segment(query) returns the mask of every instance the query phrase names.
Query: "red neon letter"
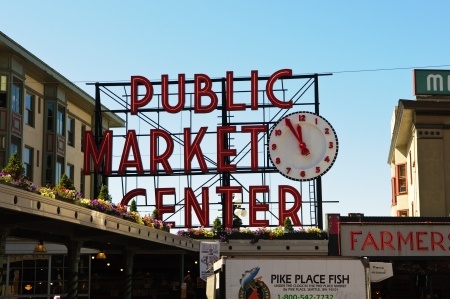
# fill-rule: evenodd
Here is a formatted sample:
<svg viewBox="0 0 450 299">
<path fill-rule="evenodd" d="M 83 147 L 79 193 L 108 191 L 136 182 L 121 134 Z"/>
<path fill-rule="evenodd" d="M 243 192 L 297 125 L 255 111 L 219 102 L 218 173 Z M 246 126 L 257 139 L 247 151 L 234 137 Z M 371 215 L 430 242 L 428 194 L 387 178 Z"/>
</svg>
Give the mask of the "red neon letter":
<svg viewBox="0 0 450 299">
<path fill-rule="evenodd" d="M 153 94 L 153 87 L 150 80 L 149 80 L 142 76 L 131 76 L 131 107 L 130 111 L 131 115 L 136 115 L 138 110 L 138 108 L 142 107 L 146 105 L 151 101 Z M 146 92 L 142 100 L 138 100 L 138 86 L 140 85 L 144 85 L 146 89 Z"/>
<path fill-rule="evenodd" d="M 123 174 L 125 172 L 125 168 L 131 167 L 135 167 L 138 174 L 143 174 L 143 167 L 139 148 L 136 136 L 135 130 L 129 130 L 127 133 L 126 139 L 118 171 L 119 174 Z M 130 153 L 130 149 L 133 152 L 134 160 L 128 160 Z"/>
<path fill-rule="evenodd" d="M 276 80 L 277 80 L 282 77 L 288 77 L 292 76 L 292 70 L 290 69 L 283 69 L 278 71 L 273 74 L 272 75 L 267 82 L 266 87 L 266 93 L 269 99 L 273 105 L 279 108 L 284 109 L 288 109 L 292 107 L 292 100 L 287 101 L 289 102 L 284 102 L 277 99 L 274 93 L 273 87 Z"/>
<path fill-rule="evenodd" d="M 390 248 L 390 249 L 395 250 L 395 247 L 392 245 L 393 237 L 392 233 L 387 231 L 382 231 L 380 232 L 381 246 L 381 250 L 383 250 L 385 249 L 385 245 Z M 388 238 L 385 238 L 386 237 Z"/>
<path fill-rule="evenodd" d="M 228 111 L 239 110 L 245 110 L 245 105 L 244 103 L 236 104 L 233 103 L 234 90 L 233 85 L 233 72 L 229 70 L 226 74 L 226 108 Z"/>
<path fill-rule="evenodd" d="M 154 174 L 158 172 L 157 166 L 158 162 L 162 164 L 165 171 L 169 174 L 174 173 L 170 165 L 168 160 L 173 152 L 174 146 L 173 141 L 169 133 L 165 131 L 158 129 L 150 129 L 150 141 L 151 139 L 150 148 L 150 173 Z M 158 142 L 159 136 L 165 139 L 167 147 L 164 153 L 158 156 Z"/>
<path fill-rule="evenodd" d="M 251 72 L 251 109 L 253 110 L 257 110 L 258 108 L 258 92 L 259 94 L 258 85 L 258 71 L 254 70 L 252 71 Z"/>
<path fill-rule="evenodd" d="M 257 204 L 257 193 L 268 193 L 269 191 L 269 186 L 250 186 L 249 189 L 249 211 L 250 209 L 249 218 L 249 226 L 268 226 L 269 224 L 269 220 L 257 220 L 256 218 L 258 210 L 260 212 L 269 211 L 269 205 L 267 204 Z"/>
<path fill-rule="evenodd" d="M 185 225 L 188 229 L 192 227 L 192 208 L 194 209 L 199 221 L 201 226 L 208 227 L 209 225 L 209 187 L 202 187 L 202 209 L 200 206 L 192 189 L 193 188 L 185 188 L 185 194 L 184 192 L 185 202 Z"/>
<path fill-rule="evenodd" d="M 208 170 L 200 144 L 207 130 L 207 127 L 201 127 L 200 130 L 195 138 L 193 143 L 191 145 L 191 133 L 190 128 L 184 128 L 184 169 L 185 173 L 189 173 L 191 170 L 191 162 L 194 156 L 197 156 L 197 159 L 202 172 L 208 172 Z"/>
<path fill-rule="evenodd" d="M 120 203 L 120 205 L 127 206 L 130 200 L 135 197 L 138 196 L 146 196 L 146 189 L 142 188 L 138 188 L 130 191 L 124 196 Z"/>
<path fill-rule="evenodd" d="M 163 196 L 166 195 L 174 195 L 175 193 L 175 188 L 156 188 L 155 191 L 155 204 L 156 208 L 161 221 L 163 218 L 162 214 L 169 213 L 175 213 L 175 206 L 173 205 L 168 205 L 164 206 L 163 203 Z"/>
<path fill-rule="evenodd" d="M 227 164 L 226 157 L 231 156 L 236 156 L 236 149 L 226 148 L 224 143 L 228 138 L 227 133 L 231 133 L 236 132 L 236 126 L 218 126 L 217 129 L 217 171 L 220 172 L 227 172 L 227 171 L 231 172 L 236 170 L 236 164 Z"/>
<path fill-rule="evenodd" d="M 406 238 L 404 238 L 401 232 L 397 232 L 398 248 L 399 251 L 403 250 L 402 249 L 402 243 L 406 245 L 409 241 L 409 244 L 410 250 L 413 250 L 413 239 L 412 232 L 409 232 Z"/>
<path fill-rule="evenodd" d="M 439 232 L 431 232 L 431 245 L 433 252 L 436 248 L 435 244 L 436 245 L 439 246 L 444 252 L 445 250 L 445 248 L 442 243 L 444 239 L 444 236 Z M 437 237 L 439 238 L 436 238 Z"/>
<path fill-rule="evenodd" d="M 257 171 L 258 169 L 258 133 L 267 132 L 267 127 L 264 125 L 257 125 L 253 126 L 242 126 L 242 131 L 245 132 L 249 132 L 251 135 L 251 170 L 253 171 Z"/>
<path fill-rule="evenodd" d="M 162 107 L 169 113 L 176 113 L 180 111 L 181 111 L 185 104 L 185 75 L 183 74 L 179 74 L 178 77 L 178 102 L 175 106 L 171 106 L 169 102 L 169 82 L 168 75 L 162 75 L 161 78 L 161 94 Z"/>
<path fill-rule="evenodd" d="M 217 95 L 212 91 L 212 82 L 210 78 L 206 75 L 202 74 L 194 74 L 194 113 L 208 113 L 212 111 L 217 107 L 218 101 Z M 210 97 L 211 101 L 210 105 L 204 106 L 201 105 L 201 96 L 206 96 Z M 202 89 L 202 83 L 206 84 Z"/>
<path fill-rule="evenodd" d="M 368 233 L 364 241 L 362 248 L 362 250 L 366 250 L 364 249 L 369 246 L 374 246 L 372 247 L 376 250 L 379 250 L 378 245 L 377 247 L 376 241 L 375 241 L 371 232 L 368 232 Z"/>
<path fill-rule="evenodd" d="M 428 247 L 422 247 L 422 243 L 425 241 L 422 238 L 423 236 L 429 234 L 426 232 L 416 232 L 416 240 L 417 250 L 421 251 L 425 251 L 428 250 Z"/>
<path fill-rule="evenodd" d="M 284 225 L 285 218 L 290 217 L 294 226 L 300 226 L 301 222 L 298 216 L 298 213 L 301 207 L 302 203 L 302 199 L 301 195 L 295 187 L 287 185 L 281 185 L 278 187 L 279 207 L 279 225 Z M 290 193 L 294 199 L 294 203 L 290 209 L 286 209 L 286 193 Z"/>
<path fill-rule="evenodd" d="M 362 231 L 350 231 L 350 239 L 351 245 L 350 243 L 351 250 L 355 250 L 355 243 L 357 242 L 357 238 L 356 240 L 355 235 L 362 235 Z"/>
<path fill-rule="evenodd" d="M 113 133 L 111 130 L 107 130 L 102 138 L 102 142 L 100 148 L 98 152 L 93 135 L 91 131 L 85 131 L 85 142 L 84 146 L 85 150 L 84 157 L 84 174 L 89 176 L 91 164 L 90 161 L 92 155 L 94 166 L 94 170 L 98 172 L 103 161 L 104 165 L 103 174 L 107 175 L 111 174 L 112 168 L 112 137 Z"/>
</svg>

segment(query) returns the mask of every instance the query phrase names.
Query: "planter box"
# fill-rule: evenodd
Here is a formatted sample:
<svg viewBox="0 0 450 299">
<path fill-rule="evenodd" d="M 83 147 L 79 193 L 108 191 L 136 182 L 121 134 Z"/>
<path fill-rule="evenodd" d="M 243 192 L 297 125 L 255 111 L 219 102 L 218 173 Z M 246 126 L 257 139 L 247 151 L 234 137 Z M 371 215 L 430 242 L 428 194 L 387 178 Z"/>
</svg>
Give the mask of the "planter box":
<svg viewBox="0 0 450 299">
<path fill-rule="evenodd" d="M 228 234 L 227 233 L 226 238 L 230 240 L 231 239 L 251 240 L 255 238 L 255 235 L 251 234 L 239 233 L 231 233 L 233 234 Z"/>
</svg>

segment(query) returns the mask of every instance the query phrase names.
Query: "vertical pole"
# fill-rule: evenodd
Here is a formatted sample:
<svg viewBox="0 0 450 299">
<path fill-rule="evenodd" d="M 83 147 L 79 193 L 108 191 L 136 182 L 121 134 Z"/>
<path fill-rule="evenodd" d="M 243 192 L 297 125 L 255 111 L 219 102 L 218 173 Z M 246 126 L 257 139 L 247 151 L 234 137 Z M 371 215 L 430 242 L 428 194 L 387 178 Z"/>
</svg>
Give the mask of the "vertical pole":
<svg viewBox="0 0 450 299">
<path fill-rule="evenodd" d="M 132 284 L 133 264 L 134 253 L 132 250 L 126 249 L 123 251 L 124 261 L 125 266 L 124 269 L 125 278 L 124 283 L 124 293 L 123 298 L 126 299 L 131 299 L 132 297 Z"/>
<path fill-rule="evenodd" d="M 323 229 L 323 223 L 322 196 L 322 186 L 321 177 L 316 178 L 316 183 L 317 205 L 316 214 L 317 224 L 318 228 Z M 315 112 L 318 116 L 319 114 L 319 89 L 318 78 L 318 74 L 314 74 L 314 80 L 315 102 Z"/>
<path fill-rule="evenodd" d="M 68 259 L 69 284 L 67 291 L 68 292 L 67 299 L 78 299 L 78 271 L 80 259 L 80 253 L 83 242 L 78 240 L 70 240 L 67 245 L 68 253 L 67 255 Z"/>
<path fill-rule="evenodd" d="M 185 258 L 184 254 L 180 254 L 180 263 L 181 267 L 180 272 L 180 277 L 179 282 L 180 280 L 179 286 L 180 296 L 181 298 L 182 291 L 181 289 L 184 281 L 185 267 Z"/>
<path fill-rule="evenodd" d="M 227 114 L 226 105 L 226 79 L 222 77 L 222 103 L 221 116 L 222 126 L 228 126 Z M 227 216 L 227 205 L 225 199 L 225 195 L 223 194 L 221 195 L 222 209 L 222 221 L 223 219 L 222 228 L 233 227 L 232 223 L 227 223 L 226 214 Z M 221 176 L 222 176 L 222 186 L 225 187 L 230 186 L 230 172 L 223 172 Z M 229 139 L 228 135 L 223 135 L 223 144 L 226 149 L 230 148 L 229 147 Z M 225 164 L 230 164 L 230 157 L 225 155 Z"/>
<path fill-rule="evenodd" d="M 340 232 L 340 214 L 327 214 L 327 224 L 325 227 L 327 230 L 329 235 L 328 238 L 328 255 L 331 256 L 339 256 L 340 254 L 339 236 Z"/>
<path fill-rule="evenodd" d="M 95 83 L 95 111 L 94 115 L 95 133 L 95 142 L 97 147 L 97 149 L 100 145 L 102 134 L 102 119 L 101 106 L 100 93 L 99 82 Z M 103 184 L 103 180 L 104 179 L 100 178 L 100 175 L 98 171 L 94 171 L 94 186 L 93 190 L 94 194 L 94 199 L 98 197 L 101 186 Z"/>
<path fill-rule="evenodd" d="M 5 280 L 6 280 L 8 276 L 7 273 L 8 273 L 6 268 L 5 270 L 3 267 L 4 261 L 5 256 L 6 258 L 6 240 L 9 234 L 10 230 L 8 229 L 1 229 L 0 232 L 0 287 L 4 284 L 8 282 L 3 282 L 2 280 L 4 276 Z M 2 289 L 0 289 L 0 295 L 5 295 L 3 294 L 2 293 Z M 5 289 L 6 291 L 6 286 Z"/>
</svg>

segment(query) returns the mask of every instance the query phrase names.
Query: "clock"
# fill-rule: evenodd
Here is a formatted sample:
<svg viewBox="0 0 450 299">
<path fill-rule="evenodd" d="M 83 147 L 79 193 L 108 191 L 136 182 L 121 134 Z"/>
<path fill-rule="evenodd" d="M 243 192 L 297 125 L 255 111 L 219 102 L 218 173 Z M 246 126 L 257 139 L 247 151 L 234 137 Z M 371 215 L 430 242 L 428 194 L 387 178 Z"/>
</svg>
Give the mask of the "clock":
<svg viewBox="0 0 450 299">
<path fill-rule="evenodd" d="M 300 181 L 309 181 L 321 176 L 327 172 L 333 165 L 338 153 L 338 140 L 334 129 L 326 119 L 320 116 L 310 112 L 303 111 L 290 114 L 284 117 L 276 123 L 270 133 L 268 148 L 268 152 L 272 163 L 282 175 L 290 179 Z"/>
</svg>

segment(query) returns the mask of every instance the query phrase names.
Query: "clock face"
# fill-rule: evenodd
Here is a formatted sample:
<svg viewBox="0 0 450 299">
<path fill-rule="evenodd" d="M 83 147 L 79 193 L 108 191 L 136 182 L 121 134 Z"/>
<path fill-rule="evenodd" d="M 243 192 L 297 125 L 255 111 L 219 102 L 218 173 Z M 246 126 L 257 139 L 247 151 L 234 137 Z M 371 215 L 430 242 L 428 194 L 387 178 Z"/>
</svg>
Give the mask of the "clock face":
<svg viewBox="0 0 450 299">
<path fill-rule="evenodd" d="M 284 117 L 274 126 L 270 134 L 268 149 L 271 161 L 281 174 L 289 179 L 301 181 L 309 181 L 326 173 L 332 166 L 337 156 L 338 150 L 338 141 L 336 133 L 330 123 L 322 117 L 310 112 L 295 112 Z"/>
</svg>

